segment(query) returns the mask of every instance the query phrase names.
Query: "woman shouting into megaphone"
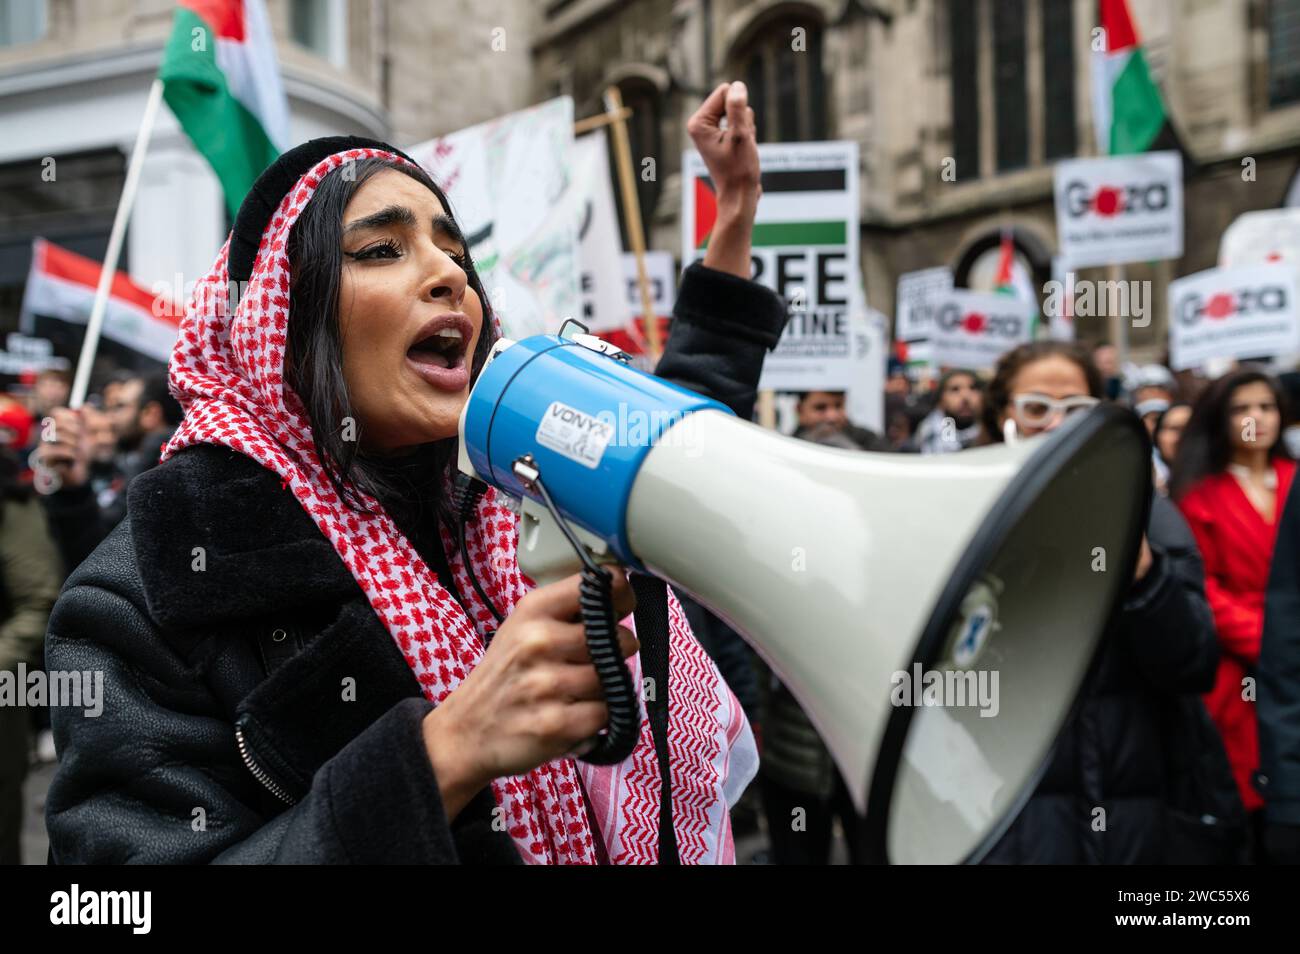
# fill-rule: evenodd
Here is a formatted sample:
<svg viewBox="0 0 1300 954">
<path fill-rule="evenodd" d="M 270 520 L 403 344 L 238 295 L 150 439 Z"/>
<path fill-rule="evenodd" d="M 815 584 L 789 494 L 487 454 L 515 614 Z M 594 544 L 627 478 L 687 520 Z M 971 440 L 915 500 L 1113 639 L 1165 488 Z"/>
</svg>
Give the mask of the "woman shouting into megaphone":
<svg viewBox="0 0 1300 954">
<path fill-rule="evenodd" d="M 576 762 L 569 754 L 604 726 L 607 712 L 579 625 L 577 577 L 535 590 L 516 567 L 516 519 L 490 492 L 464 514 L 450 503 L 460 409 L 500 329 L 444 192 L 422 169 L 390 145 L 354 139 L 313 140 L 283 155 L 254 185 L 210 274 L 197 286 L 170 364 L 171 387 L 187 412 L 159 467 L 131 484 L 127 519 L 71 577 L 50 621 L 48 668 L 104 671 L 103 713 L 94 719 L 60 708 L 52 720 L 61 763 L 46 805 L 52 855 L 57 862 L 654 862 L 659 776 L 647 723 L 631 758 L 607 768 Z M 786 312 L 776 295 L 748 281 L 749 237 L 760 187 L 753 118 L 739 83 L 717 87 L 687 127 L 713 175 L 720 213 L 703 263 L 686 270 L 660 372 L 749 414 L 764 354 L 779 338 Z M 752 738 L 738 705 L 670 602 L 671 712 L 687 730 L 670 739 L 674 827 L 683 862 L 732 861 L 728 809 L 756 768 Z M 626 582 L 614 588 L 619 617 L 633 607 Z M 636 654 L 636 639 L 624 631 L 623 654 Z M 456 545 L 464 515 L 467 562 Z M 246 282 L 236 302 L 225 290 Z"/>
</svg>

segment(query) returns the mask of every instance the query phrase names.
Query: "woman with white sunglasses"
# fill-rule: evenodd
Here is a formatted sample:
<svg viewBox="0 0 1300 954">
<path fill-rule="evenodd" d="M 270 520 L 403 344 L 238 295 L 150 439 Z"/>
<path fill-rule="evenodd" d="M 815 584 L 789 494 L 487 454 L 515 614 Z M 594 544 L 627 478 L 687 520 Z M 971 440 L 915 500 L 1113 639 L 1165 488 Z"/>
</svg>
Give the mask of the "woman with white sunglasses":
<svg viewBox="0 0 1300 954">
<path fill-rule="evenodd" d="M 1243 843 L 1242 811 L 1221 742 L 1198 696 L 1213 683 L 1218 653 L 1200 558 L 1191 533 L 1172 504 L 1156 496 L 1132 586 L 1111 627 L 1089 683 L 1035 793 L 987 860 L 992 863 L 1106 864 L 1223 863 L 1235 860 Z M 1071 414 L 1085 413 L 1103 398 L 1103 379 L 1087 353 L 1073 344 L 1043 341 L 1023 345 L 1002 356 L 988 390 L 985 421 L 988 442 L 1014 441 L 1054 430 Z M 1094 552 L 1077 555 L 1096 572 L 1116 571 Z"/>
</svg>

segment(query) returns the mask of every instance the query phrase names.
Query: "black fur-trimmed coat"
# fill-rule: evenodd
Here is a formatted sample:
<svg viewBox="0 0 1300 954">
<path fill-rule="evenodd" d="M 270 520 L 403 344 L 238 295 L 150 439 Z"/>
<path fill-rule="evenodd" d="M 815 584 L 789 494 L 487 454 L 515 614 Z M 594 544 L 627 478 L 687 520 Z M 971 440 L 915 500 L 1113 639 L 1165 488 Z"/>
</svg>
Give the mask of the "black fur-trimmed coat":
<svg viewBox="0 0 1300 954">
<path fill-rule="evenodd" d="M 94 718 L 64 707 L 51 713 L 60 764 L 47 798 L 46 819 L 54 862 L 514 863 L 519 860 L 509 835 L 492 827 L 493 794 L 486 787 L 448 825 L 420 730 L 429 706 L 397 647 L 341 560 L 278 477 L 251 460 L 222 447 L 197 445 L 134 480 L 128 491 L 128 516 L 69 578 L 51 616 L 46 652 L 48 668 L 104 671 L 103 713 Z M 747 281 L 696 265 L 686 271 L 674 311 L 676 319 L 658 374 L 728 404 L 743 417 L 751 415 L 764 353 L 775 345 L 785 324 L 785 306 L 773 293 Z"/>
</svg>

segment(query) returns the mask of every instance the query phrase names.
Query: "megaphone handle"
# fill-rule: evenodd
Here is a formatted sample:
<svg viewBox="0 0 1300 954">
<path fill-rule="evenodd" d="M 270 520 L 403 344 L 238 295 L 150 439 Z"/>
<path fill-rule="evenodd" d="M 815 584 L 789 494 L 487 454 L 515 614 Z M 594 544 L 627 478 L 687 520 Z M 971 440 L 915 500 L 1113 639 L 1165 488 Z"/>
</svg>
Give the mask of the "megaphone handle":
<svg viewBox="0 0 1300 954">
<path fill-rule="evenodd" d="M 614 617 L 611 572 L 595 562 L 559 512 L 541 478 L 540 471 L 530 454 L 514 461 L 514 471 L 526 488 L 535 491 L 583 563 L 580 586 L 580 611 L 590 658 L 596 670 L 607 704 L 609 720 L 606 732 L 593 737 L 578 750 L 578 757 L 591 764 L 606 765 L 620 763 L 632 754 L 639 737 L 640 713 L 631 675 L 622 657 L 617 636 L 617 622 Z"/>
<path fill-rule="evenodd" d="M 580 584 L 580 608 L 589 654 L 605 695 L 609 716 L 608 730 L 592 738 L 592 746 L 580 755 L 585 762 L 598 765 L 616 764 L 631 755 L 639 736 L 640 714 L 630 673 L 622 657 L 617 636 L 617 622 L 614 618 L 612 590 L 613 577 L 609 569 L 594 564 L 584 567 Z"/>
</svg>

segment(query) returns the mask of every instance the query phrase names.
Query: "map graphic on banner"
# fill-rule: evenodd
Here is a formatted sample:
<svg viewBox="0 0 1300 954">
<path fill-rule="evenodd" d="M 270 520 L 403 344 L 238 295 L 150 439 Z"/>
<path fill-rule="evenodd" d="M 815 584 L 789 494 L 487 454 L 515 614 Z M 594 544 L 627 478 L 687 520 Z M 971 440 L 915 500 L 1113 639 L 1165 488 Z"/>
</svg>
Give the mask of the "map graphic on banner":
<svg viewBox="0 0 1300 954">
<path fill-rule="evenodd" d="M 960 367 L 975 370 L 992 369 L 1002 354 L 1020 344 L 1030 341 L 1037 309 L 1036 304 L 1001 293 L 974 292 L 964 289 L 953 289 L 937 301 L 927 333 L 930 361 L 934 367 Z"/>
<path fill-rule="evenodd" d="M 1054 191 L 1059 250 L 1066 265 L 1071 269 L 1177 258 L 1183 253 L 1183 204 L 1181 155 L 1174 151 L 1057 162 L 1054 171 Z"/>
<path fill-rule="evenodd" d="M 544 332 L 558 332 L 565 318 L 582 315 L 576 217 L 569 191 L 574 155 L 572 99 L 563 97 L 410 147 L 406 151 L 427 170 L 447 194 L 455 217 L 466 237 L 482 282 L 508 336 L 517 338 Z"/>
<path fill-rule="evenodd" d="M 859 275 L 858 153 L 856 142 L 759 144 L 762 190 L 753 231 L 753 278 L 790 302 L 791 319 L 777 348 L 766 359 L 759 388 L 787 391 L 848 388 L 854 375 L 854 343 L 848 318 Z M 683 267 L 703 258 L 716 216 L 716 201 L 702 158 L 692 150 L 683 154 Z"/>
<path fill-rule="evenodd" d="M 1264 264 L 1206 270 L 1169 283 L 1170 366 L 1175 371 L 1201 367 L 1210 359 L 1271 357 L 1300 351 L 1300 323 L 1297 319 L 1297 278 L 1295 268 L 1287 264 Z"/>
</svg>

